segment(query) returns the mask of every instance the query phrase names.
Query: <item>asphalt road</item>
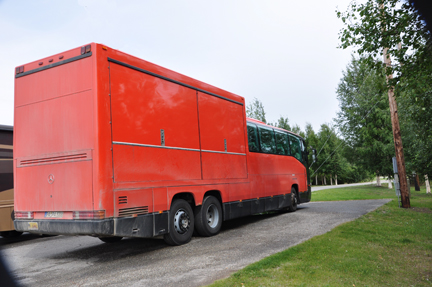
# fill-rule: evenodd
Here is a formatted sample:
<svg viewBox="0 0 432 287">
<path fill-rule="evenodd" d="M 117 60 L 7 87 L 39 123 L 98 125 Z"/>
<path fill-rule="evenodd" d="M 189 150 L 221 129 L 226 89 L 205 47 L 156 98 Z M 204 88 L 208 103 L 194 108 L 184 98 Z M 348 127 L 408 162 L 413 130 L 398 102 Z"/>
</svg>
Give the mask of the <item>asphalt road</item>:
<svg viewBox="0 0 432 287">
<path fill-rule="evenodd" d="M 102 243 L 99 239 L 85 236 L 64 236 L 42 237 L 30 234 L 23 234 L 19 239 L 9 240 L 0 237 L 0 245 L 3 257 L 9 263 L 9 267 L 18 282 L 26 286 L 197 286 L 201 286 L 226 277 L 249 264 L 300 243 L 310 238 L 327 232 L 344 222 L 350 221 L 373 210 L 390 200 L 361 200 L 359 201 L 327 202 L 317 202 L 300 205 L 295 213 L 278 213 L 252 216 L 235 220 L 224 222 L 223 229 L 219 235 L 210 238 L 194 237 L 190 243 L 179 247 L 167 246 L 162 239 L 124 239 L 118 243 L 112 244 Z"/>
</svg>

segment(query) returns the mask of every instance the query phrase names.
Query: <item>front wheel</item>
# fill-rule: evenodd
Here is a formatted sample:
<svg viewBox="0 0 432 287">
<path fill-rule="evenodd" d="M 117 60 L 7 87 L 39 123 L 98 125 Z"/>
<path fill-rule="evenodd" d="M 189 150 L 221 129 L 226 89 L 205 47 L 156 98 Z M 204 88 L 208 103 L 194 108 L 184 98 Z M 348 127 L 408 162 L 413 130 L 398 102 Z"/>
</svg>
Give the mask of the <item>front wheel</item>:
<svg viewBox="0 0 432 287">
<path fill-rule="evenodd" d="M 297 200 L 296 189 L 293 187 L 292 186 L 291 193 L 291 204 L 288 208 L 288 211 L 293 212 L 297 210 L 297 206 L 298 204 Z"/>
<path fill-rule="evenodd" d="M 167 244 L 175 246 L 184 244 L 188 243 L 191 239 L 194 231 L 194 217 L 192 209 L 190 205 L 185 200 L 181 199 L 177 199 L 172 203 L 170 211 L 169 231 L 170 232 L 164 235 L 164 239 Z"/>
<path fill-rule="evenodd" d="M 197 231 L 199 235 L 208 237 L 218 234 L 221 228 L 222 222 L 222 209 L 220 204 L 218 200 L 213 196 L 208 196 L 204 198 L 202 205 L 196 208 L 195 217 L 195 222 Z"/>
</svg>

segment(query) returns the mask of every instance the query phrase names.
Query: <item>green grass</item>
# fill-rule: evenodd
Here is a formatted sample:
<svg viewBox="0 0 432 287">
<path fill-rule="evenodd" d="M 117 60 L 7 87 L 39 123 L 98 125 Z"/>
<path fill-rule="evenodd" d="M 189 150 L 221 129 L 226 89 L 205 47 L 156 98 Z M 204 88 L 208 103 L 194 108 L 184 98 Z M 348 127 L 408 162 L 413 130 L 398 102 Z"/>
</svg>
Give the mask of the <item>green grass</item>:
<svg viewBox="0 0 432 287">
<path fill-rule="evenodd" d="M 394 189 L 389 189 L 386 183 L 380 187 L 372 185 L 355 186 L 351 187 L 345 187 L 315 191 L 312 194 L 312 201 L 326 201 L 349 200 L 375 199 L 391 198 L 396 199 L 397 197 Z M 424 193 L 424 187 L 423 190 Z"/>
<path fill-rule="evenodd" d="M 217 281 L 212 286 L 392 286 L 432 286 L 432 213 L 426 213 L 432 211 L 432 195 L 426 195 L 424 189 L 420 192 L 411 191 L 411 205 L 415 209 L 403 209 L 398 207 L 396 199 L 368 214 L 348 223 L 343 224 L 323 235 L 315 237 L 303 243 L 279 253 L 270 256 L 235 273 L 229 278 Z M 336 189 L 320 191 L 312 194 L 323 200 L 329 200 L 337 192 L 337 200 L 344 198 L 348 199 L 395 198 L 394 191 L 384 187 L 362 187 L 342 188 L 342 192 Z"/>
</svg>

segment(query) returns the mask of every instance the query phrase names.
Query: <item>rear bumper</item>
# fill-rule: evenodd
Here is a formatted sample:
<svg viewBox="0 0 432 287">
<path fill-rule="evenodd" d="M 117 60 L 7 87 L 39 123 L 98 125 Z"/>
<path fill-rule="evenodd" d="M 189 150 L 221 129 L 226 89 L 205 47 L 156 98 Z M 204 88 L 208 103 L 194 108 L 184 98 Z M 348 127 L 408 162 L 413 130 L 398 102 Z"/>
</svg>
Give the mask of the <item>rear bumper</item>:
<svg viewBox="0 0 432 287">
<path fill-rule="evenodd" d="M 103 236 L 141 237 L 148 238 L 168 233 L 168 211 L 163 213 L 140 215 L 142 216 L 123 218 L 114 218 L 99 220 L 14 220 L 14 226 L 17 231 L 34 233 L 39 234 L 64 235 L 80 235 Z"/>
</svg>

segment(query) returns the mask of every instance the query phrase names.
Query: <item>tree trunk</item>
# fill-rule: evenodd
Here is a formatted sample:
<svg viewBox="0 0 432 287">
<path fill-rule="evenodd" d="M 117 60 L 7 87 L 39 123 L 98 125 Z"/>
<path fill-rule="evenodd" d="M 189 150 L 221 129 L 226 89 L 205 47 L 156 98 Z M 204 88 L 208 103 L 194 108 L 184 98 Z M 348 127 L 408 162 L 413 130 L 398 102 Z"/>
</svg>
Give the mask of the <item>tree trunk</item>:
<svg viewBox="0 0 432 287">
<path fill-rule="evenodd" d="M 316 174 L 315 177 L 316 185 L 318 185 L 318 178 Z"/>
<path fill-rule="evenodd" d="M 330 184 L 333 185 L 333 181 L 332 174 L 330 174 Z"/>
<path fill-rule="evenodd" d="M 427 193 L 431 193 L 430 184 L 428 179 L 428 175 L 423 176 L 425 177 L 426 192 Z"/>
<path fill-rule="evenodd" d="M 326 185 L 326 177 L 324 175 L 323 179 L 324 177 L 324 185 Z"/>
<path fill-rule="evenodd" d="M 338 185 L 337 178 L 337 173 L 335 176 L 335 185 L 337 186 Z"/>
<path fill-rule="evenodd" d="M 381 186 L 381 183 L 379 174 L 377 172 L 376 181 L 377 181 L 376 186 L 379 187 Z"/>
<path fill-rule="evenodd" d="M 414 177 L 415 189 L 415 191 L 420 191 L 419 178 L 418 174 L 416 174 L 412 177 Z"/>
<path fill-rule="evenodd" d="M 407 187 L 409 195 L 410 198 L 410 193 L 411 181 L 409 177 L 407 177 Z"/>
<path fill-rule="evenodd" d="M 392 189 L 392 179 L 391 181 L 390 177 L 388 177 L 388 188 L 391 189 Z"/>
<path fill-rule="evenodd" d="M 410 208 L 410 193 L 407 189 L 405 162 L 404 157 L 400 126 L 398 116 L 397 105 L 396 100 L 394 94 L 394 87 L 390 86 L 388 90 L 389 105 L 390 109 L 392 126 L 394 143 L 395 149 L 395 153 L 399 177 L 399 182 L 400 186 L 402 207 L 405 208 Z M 388 47 L 383 47 L 383 59 L 385 64 L 387 68 L 391 67 L 391 61 L 390 57 L 387 53 L 388 51 Z M 393 78 L 392 74 L 386 76 L 387 80 L 387 84 Z M 380 7 L 382 9 L 384 9 L 384 4 L 382 3 Z"/>
</svg>

